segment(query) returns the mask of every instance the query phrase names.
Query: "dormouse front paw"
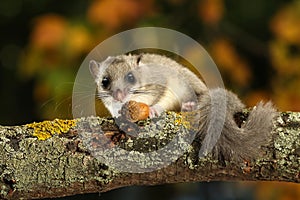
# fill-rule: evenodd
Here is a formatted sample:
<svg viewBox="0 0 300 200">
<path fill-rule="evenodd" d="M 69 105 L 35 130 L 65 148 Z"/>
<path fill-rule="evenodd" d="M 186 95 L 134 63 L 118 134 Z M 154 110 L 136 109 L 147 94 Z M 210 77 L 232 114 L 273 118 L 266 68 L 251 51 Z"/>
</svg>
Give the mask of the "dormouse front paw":
<svg viewBox="0 0 300 200">
<path fill-rule="evenodd" d="M 164 110 L 160 105 L 156 104 L 150 107 L 149 117 L 152 118 L 159 116 Z"/>
</svg>

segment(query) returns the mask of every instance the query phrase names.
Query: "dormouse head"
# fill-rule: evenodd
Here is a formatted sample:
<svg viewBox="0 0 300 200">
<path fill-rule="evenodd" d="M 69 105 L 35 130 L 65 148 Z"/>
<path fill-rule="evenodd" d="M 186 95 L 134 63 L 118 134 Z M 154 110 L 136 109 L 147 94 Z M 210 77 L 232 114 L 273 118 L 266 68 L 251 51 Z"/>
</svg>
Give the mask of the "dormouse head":
<svg viewBox="0 0 300 200">
<path fill-rule="evenodd" d="M 89 64 L 90 71 L 97 85 L 98 95 L 103 101 L 106 98 L 112 98 L 112 100 L 124 103 L 130 99 L 130 90 L 140 84 L 140 77 L 138 68 L 141 56 L 137 55 L 120 55 L 122 56 L 110 57 L 105 60 L 101 62 L 98 62 L 92 59 Z"/>
</svg>

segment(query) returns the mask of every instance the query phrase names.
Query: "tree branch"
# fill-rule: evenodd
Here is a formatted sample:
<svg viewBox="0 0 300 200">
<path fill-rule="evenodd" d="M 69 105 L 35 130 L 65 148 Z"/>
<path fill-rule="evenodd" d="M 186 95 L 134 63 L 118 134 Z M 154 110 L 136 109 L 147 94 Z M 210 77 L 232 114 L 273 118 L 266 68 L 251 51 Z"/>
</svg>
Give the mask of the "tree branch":
<svg viewBox="0 0 300 200">
<path fill-rule="evenodd" d="M 68 196 L 78 194 L 108 191 L 115 188 L 132 185 L 152 185 L 170 183 L 222 180 L 232 181 L 253 180 L 286 181 L 300 183 L 300 113 L 284 112 L 274 120 L 274 125 L 272 133 L 272 142 L 264 147 L 263 153 L 253 161 L 238 162 L 214 159 L 210 156 L 202 157 L 198 155 L 201 143 L 196 137 L 190 145 L 177 138 L 175 147 L 185 152 L 179 156 L 177 150 L 170 151 L 159 161 L 140 156 L 159 149 L 163 148 L 179 134 L 184 138 L 190 130 L 188 123 L 178 114 L 170 112 L 154 122 L 147 120 L 137 124 L 118 121 L 118 127 L 113 119 L 91 117 L 72 120 L 57 120 L 12 127 L 0 126 L 0 148 L 1 154 L 0 161 L 1 181 L 1 199 L 27 199 Z M 141 173 L 130 173 L 129 170 L 136 170 L 124 156 L 124 152 L 134 154 L 138 163 L 143 163 L 147 172 Z M 157 168 L 161 166 L 161 162 L 168 159 L 174 162 L 160 169 L 151 171 L 149 167 Z M 110 157 L 114 162 L 120 163 L 115 167 L 103 162 L 103 158 L 109 161 Z M 147 132 L 147 137 L 141 137 L 142 132 Z M 107 154 L 106 149 L 112 150 Z M 124 131 L 130 133 L 125 135 Z M 120 165 L 124 170 L 120 170 Z M 106 157 L 102 158 L 105 153 Z"/>
</svg>

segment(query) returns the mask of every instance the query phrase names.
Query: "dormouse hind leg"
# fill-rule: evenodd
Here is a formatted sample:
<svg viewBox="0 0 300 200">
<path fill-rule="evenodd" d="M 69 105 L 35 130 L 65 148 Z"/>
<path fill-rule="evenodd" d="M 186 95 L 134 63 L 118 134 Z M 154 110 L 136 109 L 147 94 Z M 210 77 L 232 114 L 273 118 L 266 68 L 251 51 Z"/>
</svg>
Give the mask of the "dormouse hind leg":
<svg viewBox="0 0 300 200">
<path fill-rule="evenodd" d="M 183 102 L 181 106 L 181 111 L 188 111 L 186 112 L 196 110 L 197 106 L 196 102 L 192 101 L 187 101 L 189 102 Z"/>
</svg>

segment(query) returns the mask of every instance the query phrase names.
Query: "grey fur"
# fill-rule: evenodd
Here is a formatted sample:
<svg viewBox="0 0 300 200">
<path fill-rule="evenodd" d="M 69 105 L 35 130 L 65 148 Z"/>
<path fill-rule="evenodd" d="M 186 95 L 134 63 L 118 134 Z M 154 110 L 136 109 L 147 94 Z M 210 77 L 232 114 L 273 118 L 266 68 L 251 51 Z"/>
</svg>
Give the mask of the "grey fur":
<svg viewBox="0 0 300 200">
<path fill-rule="evenodd" d="M 245 122 L 242 123 L 241 127 L 238 126 L 234 118 L 235 114 L 242 111 L 245 107 L 245 106 L 234 93 L 220 88 L 210 90 L 210 92 L 204 94 L 200 97 L 198 109 L 203 113 L 200 122 L 200 133 L 202 140 L 202 148 L 200 151 L 200 156 L 206 155 L 208 153 L 212 153 L 214 157 L 227 160 L 251 160 L 258 156 L 261 151 L 261 147 L 268 144 L 271 140 L 272 120 L 276 115 L 276 111 L 271 102 L 264 103 L 260 102 L 253 108 Z M 217 131 L 208 131 L 210 119 L 215 121 L 214 127 L 224 126 L 219 138 Z M 224 124 L 217 124 L 223 120 L 222 119 L 224 113 L 220 112 L 221 103 L 224 96 L 226 99 L 226 115 Z M 214 101 L 212 105 L 212 97 L 216 99 L 220 99 L 220 101 Z M 211 138 L 206 140 L 205 138 Z"/>
<path fill-rule="evenodd" d="M 114 103 L 113 93 L 117 89 L 121 89 L 125 93 L 134 89 L 135 93 L 128 93 L 126 100 L 137 100 L 146 103 L 158 114 L 165 110 L 179 111 L 189 109 L 196 103 L 195 109 L 200 111 L 199 131 L 202 145 L 199 155 L 204 156 L 210 153 L 216 158 L 230 160 L 251 160 L 258 156 L 261 151 L 261 147 L 270 142 L 271 138 L 272 120 L 276 115 L 276 110 L 270 102 L 265 104 L 261 102 L 254 107 L 247 119 L 239 128 L 235 121 L 234 116 L 237 112 L 241 112 L 245 106 L 236 95 L 229 91 L 219 88 L 208 90 L 204 83 L 192 72 L 175 61 L 167 57 L 155 54 L 143 54 L 139 55 L 122 55 L 114 57 L 110 57 L 104 61 L 99 63 L 94 61 L 90 61 L 90 70 L 96 82 L 99 96 L 113 116 L 119 116 L 113 108 L 119 109 L 126 102 Z M 136 84 L 130 85 L 124 81 L 124 77 L 130 70 L 136 78 Z M 112 80 L 112 84 L 110 89 L 104 89 L 101 85 L 102 78 L 108 75 Z M 99 68 L 97 70 L 97 63 Z"/>
</svg>

